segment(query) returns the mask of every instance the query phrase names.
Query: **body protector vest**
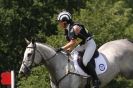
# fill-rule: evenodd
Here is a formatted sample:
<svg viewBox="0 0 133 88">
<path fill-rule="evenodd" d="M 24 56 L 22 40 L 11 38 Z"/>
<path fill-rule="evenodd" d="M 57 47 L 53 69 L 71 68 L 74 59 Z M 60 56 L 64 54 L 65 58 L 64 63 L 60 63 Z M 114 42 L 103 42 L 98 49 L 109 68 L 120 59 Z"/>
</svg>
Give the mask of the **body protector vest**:
<svg viewBox="0 0 133 88">
<path fill-rule="evenodd" d="M 78 23 L 71 23 L 73 24 L 68 24 L 67 28 L 65 30 L 65 35 L 67 40 L 69 41 L 74 39 L 79 38 L 83 41 L 80 42 L 80 45 L 84 44 L 87 38 L 92 36 L 90 35 L 92 34 L 88 33 L 88 31 L 83 27 L 85 26 Z M 80 32 L 77 34 L 75 34 L 73 27 L 74 25 L 78 25 L 80 28 Z"/>
</svg>

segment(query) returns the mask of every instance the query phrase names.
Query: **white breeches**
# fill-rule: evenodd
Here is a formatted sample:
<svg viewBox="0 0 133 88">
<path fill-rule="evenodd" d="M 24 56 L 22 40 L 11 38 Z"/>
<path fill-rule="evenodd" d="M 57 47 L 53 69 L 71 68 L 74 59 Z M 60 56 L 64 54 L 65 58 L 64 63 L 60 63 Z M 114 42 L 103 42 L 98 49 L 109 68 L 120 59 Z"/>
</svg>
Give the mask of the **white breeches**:
<svg viewBox="0 0 133 88">
<path fill-rule="evenodd" d="M 86 43 L 85 44 L 80 46 L 79 44 L 75 49 L 77 51 L 81 51 L 85 50 L 83 57 L 83 62 L 84 66 L 87 66 L 87 64 L 91 59 L 96 49 L 96 45 L 94 40 L 93 39 L 86 41 Z"/>
</svg>

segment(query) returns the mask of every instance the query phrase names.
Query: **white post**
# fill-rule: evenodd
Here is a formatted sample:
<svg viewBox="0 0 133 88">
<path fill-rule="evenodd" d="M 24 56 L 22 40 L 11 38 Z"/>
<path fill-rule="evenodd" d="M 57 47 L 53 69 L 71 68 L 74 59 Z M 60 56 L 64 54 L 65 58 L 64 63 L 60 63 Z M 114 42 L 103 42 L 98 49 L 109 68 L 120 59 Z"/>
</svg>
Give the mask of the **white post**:
<svg viewBox="0 0 133 88">
<path fill-rule="evenodd" d="M 11 88 L 15 88 L 15 75 L 13 69 L 11 72 Z"/>
</svg>

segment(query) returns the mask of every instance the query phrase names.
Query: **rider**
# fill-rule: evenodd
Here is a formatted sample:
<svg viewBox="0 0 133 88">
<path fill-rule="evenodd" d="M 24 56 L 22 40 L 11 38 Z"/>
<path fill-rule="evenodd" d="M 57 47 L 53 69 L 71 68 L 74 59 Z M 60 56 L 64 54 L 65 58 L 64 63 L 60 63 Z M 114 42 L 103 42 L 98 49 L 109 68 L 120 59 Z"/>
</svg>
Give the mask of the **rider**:
<svg viewBox="0 0 133 88">
<path fill-rule="evenodd" d="M 95 66 L 91 63 L 90 62 L 91 59 L 96 49 L 96 45 L 95 42 L 92 37 L 87 31 L 84 27 L 84 26 L 78 23 L 74 23 L 73 21 L 70 13 L 66 11 L 63 11 L 59 13 L 57 19 L 59 23 L 59 25 L 63 28 L 65 32 L 65 36 L 68 41 L 68 43 L 62 47 L 57 49 L 56 51 L 58 52 L 62 50 L 67 50 L 65 51 L 72 50 L 73 46 L 75 46 L 77 43 L 80 44 L 74 49 L 78 51 L 83 51 L 85 50 L 83 57 L 83 62 L 84 66 L 92 73 L 89 75 L 92 75 L 93 79 L 94 88 L 99 88 L 100 82 L 95 71 Z M 79 40 L 77 39 L 83 40 L 80 42 L 78 43 L 77 41 Z"/>
</svg>

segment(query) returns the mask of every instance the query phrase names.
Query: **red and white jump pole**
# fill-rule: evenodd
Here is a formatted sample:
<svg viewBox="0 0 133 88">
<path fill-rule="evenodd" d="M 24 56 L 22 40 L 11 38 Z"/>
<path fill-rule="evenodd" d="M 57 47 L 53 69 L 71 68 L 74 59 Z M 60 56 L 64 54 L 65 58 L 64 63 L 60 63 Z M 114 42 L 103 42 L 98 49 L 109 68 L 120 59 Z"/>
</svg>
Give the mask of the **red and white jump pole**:
<svg viewBox="0 0 133 88">
<path fill-rule="evenodd" d="M 1 84 L 4 86 L 6 86 L 10 88 L 15 88 L 15 74 L 13 70 L 9 71 L 6 71 L 1 73 Z"/>
<path fill-rule="evenodd" d="M 11 72 L 11 88 L 15 88 L 15 74 L 13 70 Z"/>
</svg>

